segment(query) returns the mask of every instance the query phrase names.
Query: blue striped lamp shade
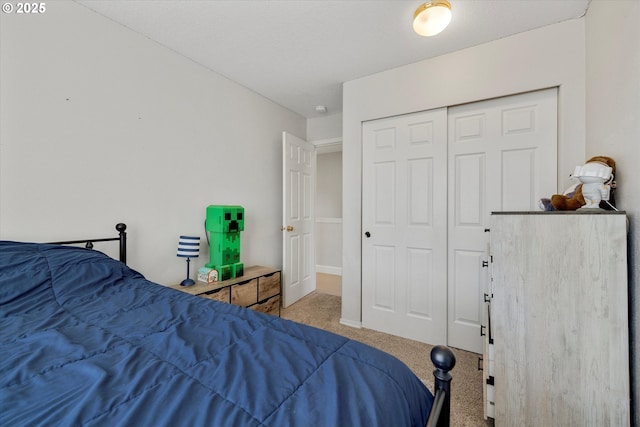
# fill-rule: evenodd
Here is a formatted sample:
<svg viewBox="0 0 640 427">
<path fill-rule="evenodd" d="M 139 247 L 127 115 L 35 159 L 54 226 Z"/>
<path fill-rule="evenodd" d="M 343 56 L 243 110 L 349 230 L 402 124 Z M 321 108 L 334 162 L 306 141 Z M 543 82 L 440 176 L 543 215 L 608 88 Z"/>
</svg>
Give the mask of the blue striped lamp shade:
<svg viewBox="0 0 640 427">
<path fill-rule="evenodd" d="M 178 257 L 193 258 L 198 258 L 199 254 L 200 237 L 184 236 L 181 235 L 179 239 L 177 254 Z"/>
</svg>

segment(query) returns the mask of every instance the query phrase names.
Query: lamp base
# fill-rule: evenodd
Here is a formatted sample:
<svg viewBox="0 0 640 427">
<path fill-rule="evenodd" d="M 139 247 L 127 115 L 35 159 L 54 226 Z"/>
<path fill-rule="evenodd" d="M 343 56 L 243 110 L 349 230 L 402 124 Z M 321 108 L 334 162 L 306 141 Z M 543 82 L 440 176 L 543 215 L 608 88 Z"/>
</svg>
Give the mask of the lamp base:
<svg viewBox="0 0 640 427">
<path fill-rule="evenodd" d="M 185 279 L 179 284 L 182 286 L 191 286 L 195 284 L 195 281 L 191 279 Z"/>
</svg>

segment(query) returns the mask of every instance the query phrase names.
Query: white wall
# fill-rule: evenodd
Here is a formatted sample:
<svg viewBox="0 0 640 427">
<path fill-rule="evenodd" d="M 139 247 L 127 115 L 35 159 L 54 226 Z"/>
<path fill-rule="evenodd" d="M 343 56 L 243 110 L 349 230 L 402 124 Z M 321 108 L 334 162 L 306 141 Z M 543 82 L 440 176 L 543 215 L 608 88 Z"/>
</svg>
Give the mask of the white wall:
<svg viewBox="0 0 640 427">
<path fill-rule="evenodd" d="M 343 124 L 343 240 L 342 323 L 359 325 L 361 321 L 361 174 L 361 123 L 368 120 L 465 103 L 550 87 L 559 86 L 559 151 L 558 156 L 559 192 L 570 185 L 568 176 L 577 164 L 582 164 L 585 156 L 585 119 L 584 115 L 585 95 L 584 89 L 585 81 L 584 65 L 585 57 L 584 20 L 578 19 L 530 31 L 460 51 L 344 83 Z"/>
<path fill-rule="evenodd" d="M 163 47 L 73 2 L 48 2 L 45 15 L 2 14 L 0 56 L 0 238 L 43 241 L 90 236 L 115 235 L 114 224 L 125 221 L 129 228 L 129 264 L 151 279 L 164 284 L 178 283 L 185 276 L 185 262 L 175 256 L 178 234 L 186 233 L 204 236 L 203 223 L 207 204 L 239 204 L 245 206 L 246 222 L 241 242 L 241 260 L 247 264 L 281 265 L 281 134 L 283 130 L 305 137 L 307 120 Z M 200 266 L 209 260 L 207 249 L 193 265 Z"/>
<path fill-rule="evenodd" d="M 339 151 L 324 153 L 318 151 L 317 158 L 318 177 L 317 175 L 316 216 L 323 218 L 342 218 L 342 178 L 342 153 Z"/>
<path fill-rule="evenodd" d="M 342 136 L 342 112 L 338 113 L 335 113 L 324 116 L 307 119 L 307 141 L 329 140 L 343 137 Z"/>
<path fill-rule="evenodd" d="M 633 400 L 632 404 L 634 425 L 640 425 L 640 415 L 638 400 L 640 393 L 639 371 L 640 367 L 640 295 L 638 288 L 640 277 L 640 174 L 638 167 L 640 160 L 640 25 L 640 2 L 634 0 L 618 1 L 592 1 L 586 17 L 586 148 L 588 157 L 601 154 L 610 156 L 616 160 L 617 171 L 616 180 L 618 185 L 616 200 L 618 208 L 626 211 L 630 221 L 629 248 L 630 307 L 632 387 Z"/>
<path fill-rule="evenodd" d="M 323 153 L 320 149 L 317 155 L 316 208 L 316 261 L 317 271 L 323 273 L 341 275 L 342 269 L 342 152 L 338 151 Z"/>
</svg>

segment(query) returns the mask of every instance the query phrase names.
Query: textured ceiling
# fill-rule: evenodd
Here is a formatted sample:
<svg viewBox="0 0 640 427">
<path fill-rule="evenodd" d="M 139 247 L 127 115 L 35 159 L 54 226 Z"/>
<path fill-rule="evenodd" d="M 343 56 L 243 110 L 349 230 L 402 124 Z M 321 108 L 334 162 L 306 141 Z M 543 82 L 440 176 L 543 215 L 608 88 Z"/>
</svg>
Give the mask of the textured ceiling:
<svg viewBox="0 0 640 427">
<path fill-rule="evenodd" d="M 342 111 L 342 83 L 350 80 L 480 44 L 536 28 L 584 16 L 591 0 L 450 0 L 453 16 L 451 24 L 439 35 L 427 38 L 416 35 L 411 26 L 413 12 L 422 2 L 418 0 L 286 0 L 282 1 L 272 0 L 75 0 L 81 4 L 163 45 L 305 117 L 319 117 L 314 106 L 325 105 L 328 115 Z"/>
</svg>

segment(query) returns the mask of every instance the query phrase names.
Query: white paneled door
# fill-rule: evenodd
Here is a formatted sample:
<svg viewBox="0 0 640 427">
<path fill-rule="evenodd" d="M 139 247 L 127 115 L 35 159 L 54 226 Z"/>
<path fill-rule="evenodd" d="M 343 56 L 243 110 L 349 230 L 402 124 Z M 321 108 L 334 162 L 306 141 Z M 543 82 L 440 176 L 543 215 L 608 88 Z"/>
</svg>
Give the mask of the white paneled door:
<svg viewBox="0 0 640 427">
<path fill-rule="evenodd" d="M 315 177 L 316 157 L 315 146 L 287 132 L 283 132 L 283 221 L 281 229 L 283 236 L 283 306 L 287 307 L 315 289 L 315 245 L 314 241 L 315 199 Z"/>
<path fill-rule="evenodd" d="M 446 184 L 446 126 L 447 120 L 446 109 L 435 110 L 363 123 L 363 239 L 362 243 L 363 269 L 362 307 L 364 327 L 424 342 L 446 344 Z"/>
<path fill-rule="evenodd" d="M 489 238 L 490 214 L 494 211 L 536 211 L 538 199 L 557 192 L 557 89 L 549 89 L 452 107 L 448 110 L 448 204 L 449 208 L 448 267 L 448 345 L 481 354 L 483 346 L 479 328 L 484 319 L 484 293 L 490 293 L 487 267 Z"/>
<path fill-rule="evenodd" d="M 557 92 L 555 88 L 469 104 L 387 118 L 363 123 L 362 314 L 363 326 L 432 344 L 445 344 L 478 353 L 482 352 L 480 326 L 483 321 L 483 294 L 488 292 L 487 269 L 489 235 L 487 231 L 492 211 L 519 210 L 537 210 L 537 200 L 557 191 Z"/>
</svg>

